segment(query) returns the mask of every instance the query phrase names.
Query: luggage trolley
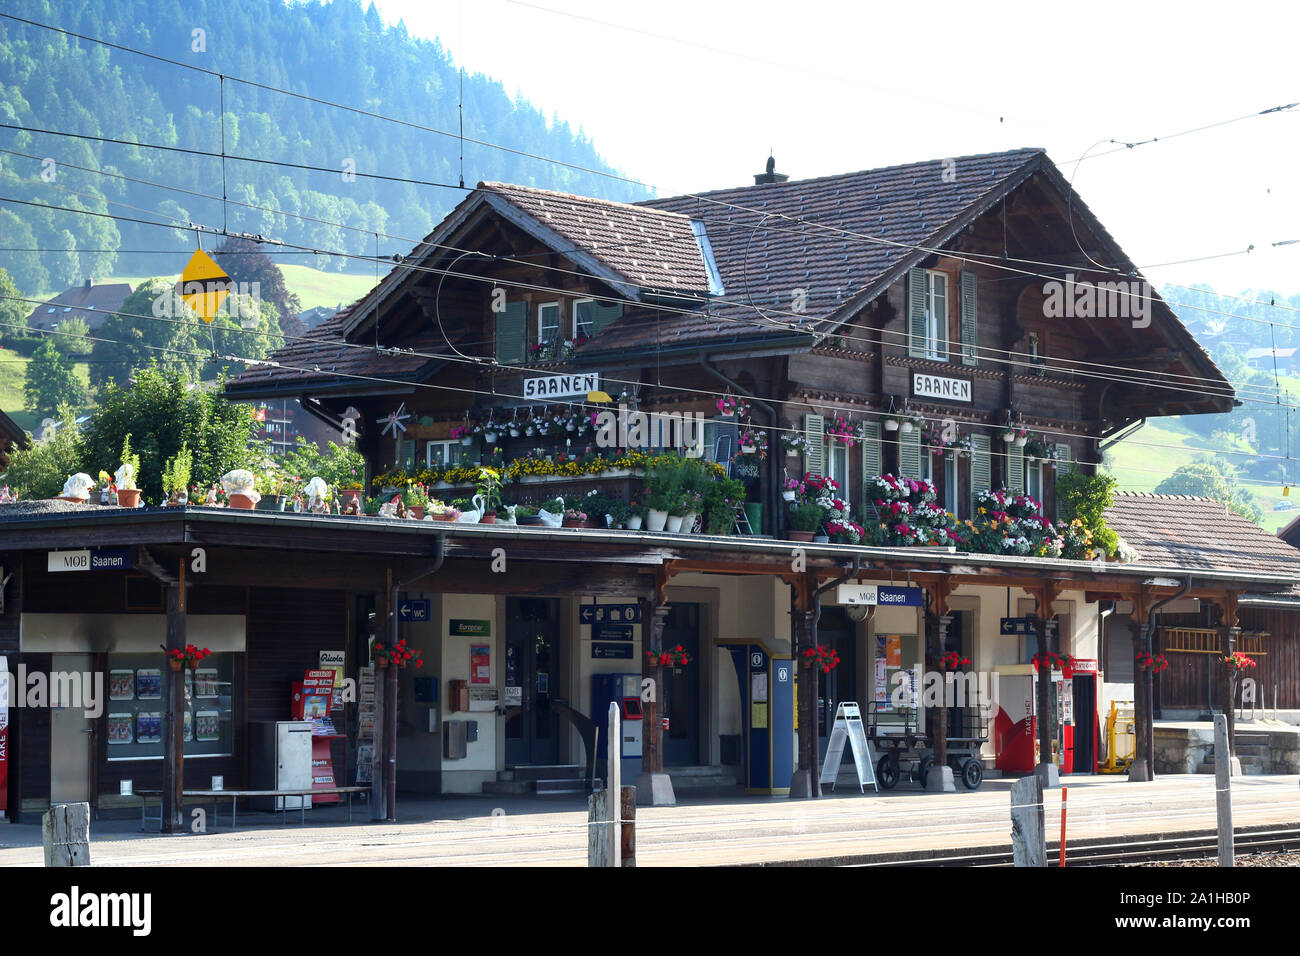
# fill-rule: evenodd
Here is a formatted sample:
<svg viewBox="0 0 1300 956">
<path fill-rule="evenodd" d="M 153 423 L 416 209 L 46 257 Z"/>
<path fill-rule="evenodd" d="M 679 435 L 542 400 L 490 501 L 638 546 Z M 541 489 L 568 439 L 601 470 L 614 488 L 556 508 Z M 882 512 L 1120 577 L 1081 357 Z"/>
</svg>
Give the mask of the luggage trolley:
<svg viewBox="0 0 1300 956">
<path fill-rule="evenodd" d="M 914 708 L 905 708 L 900 712 L 901 720 L 881 722 L 879 712 L 872 711 L 868 715 L 867 733 L 876 752 L 881 754 L 876 765 L 876 774 L 880 787 L 887 789 L 895 788 L 905 768 L 923 787 L 928 770 L 934 765 L 934 750 L 931 736 L 919 730 L 919 712 Z M 984 770 L 980 756 L 981 748 L 989 739 L 989 705 L 976 691 L 976 699 L 965 707 L 948 709 L 949 734 L 946 738 L 948 764 L 967 789 L 976 790 L 983 780 Z"/>
</svg>

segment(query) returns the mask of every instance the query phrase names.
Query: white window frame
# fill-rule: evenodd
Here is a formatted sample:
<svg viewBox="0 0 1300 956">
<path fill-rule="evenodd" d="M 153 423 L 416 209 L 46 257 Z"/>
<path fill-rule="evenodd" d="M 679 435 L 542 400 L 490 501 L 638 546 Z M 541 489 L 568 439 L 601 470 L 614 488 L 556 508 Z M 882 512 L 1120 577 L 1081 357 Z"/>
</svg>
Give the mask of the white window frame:
<svg viewBox="0 0 1300 956">
<path fill-rule="evenodd" d="M 1036 459 L 1031 461 L 1027 459 L 1024 464 L 1024 485 L 1026 494 L 1042 504 L 1044 500 L 1043 489 L 1043 471 L 1042 462 Z"/>
<path fill-rule="evenodd" d="M 926 270 L 925 306 L 926 314 L 926 342 L 925 346 L 926 358 L 934 360 L 946 360 L 948 356 L 947 342 L 948 338 L 949 313 L 948 276 L 943 271 Z M 941 316 L 935 309 L 936 289 L 942 289 L 943 306 Z"/>
<path fill-rule="evenodd" d="M 588 331 L 584 331 L 584 324 L 581 323 L 579 306 L 585 303 L 595 303 L 596 299 L 593 297 L 574 299 L 572 304 L 573 326 L 573 337 L 575 341 L 585 336 L 589 337 L 591 333 L 591 329 L 594 324 L 594 318 L 585 323 L 585 327 Z"/>
<path fill-rule="evenodd" d="M 437 464 L 436 467 L 445 467 L 460 462 L 460 449 L 464 444 L 459 440 L 437 440 L 426 442 L 426 467 L 431 468 L 435 467 L 435 463 L 433 459 L 433 451 L 435 446 L 444 446 L 443 461 Z M 455 456 L 453 461 L 450 455 L 454 452 Z"/>
<path fill-rule="evenodd" d="M 825 450 L 826 476 L 840 483 L 840 490 L 836 495 L 846 501 L 852 500 L 849 494 L 849 457 L 847 445 L 843 442 L 828 437 L 825 442 Z"/>
<path fill-rule="evenodd" d="M 951 453 L 947 453 L 944 458 L 944 502 L 945 510 L 950 512 L 956 517 L 960 518 L 959 509 L 962 496 L 959 487 L 959 470 L 957 457 Z"/>
<path fill-rule="evenodd" d="M 562 303 L 558 301 L 541 303 L 537 304 L 537 344 L 541 345 L 549 343 L 553 344 L 563 336 L 563 329 L 564 319 Z M 554 333 L 552 338 L 546 338 L 543 311 L 554 307 L 555 315 Z"/>
</svg>

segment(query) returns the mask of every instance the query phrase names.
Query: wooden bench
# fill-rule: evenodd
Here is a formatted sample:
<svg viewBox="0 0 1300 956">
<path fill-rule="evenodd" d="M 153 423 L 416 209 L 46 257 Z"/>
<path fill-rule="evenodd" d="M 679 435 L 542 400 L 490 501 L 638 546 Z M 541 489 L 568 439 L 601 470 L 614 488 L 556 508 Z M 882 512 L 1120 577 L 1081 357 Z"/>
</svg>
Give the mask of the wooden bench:
<svg viewBox="0 0 1300 956">
<path fill-rule="evenodd" d="M 213 825 L 218 825 L 218 808 L 220 798 L 231 798 L 232 831 L 237 827 L 237 800 L 242 797 L 303 797 L 328 794 L 347 795 L 348 823 L 352 821 L 352 795 L 358 793 L 371 793 L 372 787 L 368 786 L 352 786 L 279 790 L 210 790 L 184 790 L 181 796 L 214 800 Z M 133 794 L 141 799 L 141 830 L 145 831 L 147 822 L 157 821 L 161 831 L 162 823 L 162 789 L 135 790 Z M 155 816 L 145 814 L 150 799 L 159 799 L 159 814 Z M 300 823 L 305 823 L 306 802 L 302 799 L 298 808 L 300 812 Z M 285 813 L 292 808 L 282 805 L 276 812 Z"/>
</svg>

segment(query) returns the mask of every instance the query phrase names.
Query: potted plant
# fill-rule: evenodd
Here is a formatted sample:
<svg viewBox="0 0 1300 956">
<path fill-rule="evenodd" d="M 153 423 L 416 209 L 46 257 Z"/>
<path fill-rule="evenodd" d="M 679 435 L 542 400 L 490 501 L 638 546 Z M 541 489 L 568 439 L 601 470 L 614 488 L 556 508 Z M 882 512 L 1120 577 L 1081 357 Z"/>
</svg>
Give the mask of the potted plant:
<svg viewBox="0 0 1300 956">
<path fill-rule="evenodd" d="M 742 399 L 729 396 L 717 398 L 716 405 L 721 416 L 725 418 L 743 417 L 749 414 L 749 405 Z"/>
<path fill-rule="evenodd" d="M 568 528 L 580 528 L 585 527 L 587 519 L 586 513 L 570 508 L 564 511 L 563 516 L 563 527 Z"/>
<path fill-rule="evenodd" d="M 798 479 L 794 478 L 787 478 L 783 485 L 782 494 L 783 499 L 788 502 L 794 502 L 796 498 L 805 494 L 806 490 L 804 483 Z"/>
<path fill-rule="evenodd" d="M 768 445 L 765 431 L 760 429 L 748 429 L 741 432 L 738 438 L 738 445 L 740 454 L 745 455 L 759 454 L 761 458 L 766 458 Z"/>
<path fill-rule="evenodd" d="M 193 455 L 189 450 L 187 444 L 183 444 L 177 455 L 165 464 L 162 474 L 163 487 L 169 498 L 169 503 L 173 505 L 185 505 L 188 501 L 188 489 L 192 471 Z"/>
<path fill-rule="evenodd" d="M 476 486 L 477 493 L 482 496 L 484 503 L 480 523 L 495 523 L 498 511 L 502 505 L 501 492 L 501 482 L 499 473 L 494 469 L 480 466 L 478 480 Z"/>
<path fill-rule="evenodd" d="M 850 448 L 854 447 L 857 436 L 856 430 L 850 419 L 836 414 L 827 426 L 827 436 L 834 440 L 839 440 Z"/>
<path fill-rule="evenodd" d="M 422 651 L 409 645 L 404 638 L 391 645 L 376 643 L 374 647 L 376 662 L 379 668 L 383 669 L 393 664 L 400 668 L 405 668 L 409 662 L 413 662 L 416 669 L 422 667 Z"/>
<path fill-rule="evenodd" d="M 821 506 L 814 502 L 808 501 L 795 504 L 789 509 L 790 529 L 787 534 L 789 540 L 808 542 L 812 540 L 822 523 L 823 513 Z"/>
<path fill-rule="evenodd" d="M 900 430 L 900 421 L 897 417 L 890 415 L 884 419 L 884 429 L 891 432 Z"/>
<path fill-rule="evenodd" d="M 1028 440 L 1028 430 L 1022 427 L 1018 427 L 1014 429 L 1013 441 L 1015 445 L 1019 447 L 1024 447 Z"/>
<path fill-rule="evenodd" d="M 121 464 L 114 477 L 120 506 L 127 508 L 135 508 L 139 506 L 141 492 L 136 483 L 140 470 L 139 456 L 131 448 L 131 435 L 129 432 L 124 439 L 121 457 Z"/>
<path fill-rule="evenodd" d="M 538 508 L 534 506 L 521 504 L 515 506 L 515 514 L 516 524 L 520 526 L 539 526 L 544 523 L 538 514 Z"/>
<path fill-rule="evenodd" d="M 461 513 L 455 508 L 437 499 L 430 499 L 424 510 L 427 517 L 435 521 L 445 521 L 449 522 L 456 521 Z"/>
<path fill-rule="evenodd" d="M 470 425 L 455 425 L 450 428 L 449 435 L 452 440 L 460 440 L 464 446 L 472 446 L 474 438 L 473 429 Z"/>
<path fill-rule="evenodd" d="M 909 433 L 923 425 L 924 421 L 924 417 L 919 414 L 912 414 L 905 417 L 901 422 L 900 429 L 903 433 Z"/>
<path fill-rule="evenodd" d="M 221 477 L 221 484 L 229 500 L 229 506 L 234 509 L 253 510 L 260 499 L 260 495 L 256 490 L 256 476 L 251 472 L 245 469 L 235 469 Z"/>
<path fill-rule="evenodd" d="M 429 503 L 429 498 L 426 486 L 420 483 L 409 483 L 406 489 L 401 495 L 408 512 L 417 520 L 423 520 L 425 508 Z"/>
<path fill-rule="evenodd" d="M 791 434 L 782 434 L 781 439 L 781 443 L 788 457 L 797 457 L 807 451 L 808 443 L 806 436 L 800 432 L 796 432 Z"/>
<path fill-rule="evenodd" d="M 100 501 L 101 505 L 117 505 L 117 497 L 115 488 L 113 482 L 113 476 L 104 470 L 100 470 L 98 474 L 100 494 Z"/>
<path fill-rule="evenodd" d="M 200 663 L 211 655 L 211 651 L 207 648 L 201 648 L 193 644 L 187 644 L 184 649 L 177 649 L 167 650 L 164 645 L 160 645 L 165 653 L 172 671 L 180 671 L 184 668 L 193 669 Z"/>
<path fill-rule="evenodd" d="M 806 648 L 801 652 L 801 662 L 803 667 L 814 671 L 819 670 L 827 674 L 841 663 L 838 653 L 832 646 L 819 643 L 816 647 Z"/>
<path fill-rule="evenodd" d="M 649 532 L 660 532 L 666 529 L 671 510 L 680 507 L 681 483 L 680 469 L 675 461 L 663 461 L 650 469 L 646 478 L 646 502 L 648 509 L 645 527 Z M 680 516 L 677 525 L 680 529 Z"/>
<path fill-rule="evenodd" d="M 628 506 L 627 516 L 625 520 L 625 525 L 627 529 L 632 531 L 641 530 L 645 517 L 647 509 L 635 501 L 631 501 Z"/>
</svg>

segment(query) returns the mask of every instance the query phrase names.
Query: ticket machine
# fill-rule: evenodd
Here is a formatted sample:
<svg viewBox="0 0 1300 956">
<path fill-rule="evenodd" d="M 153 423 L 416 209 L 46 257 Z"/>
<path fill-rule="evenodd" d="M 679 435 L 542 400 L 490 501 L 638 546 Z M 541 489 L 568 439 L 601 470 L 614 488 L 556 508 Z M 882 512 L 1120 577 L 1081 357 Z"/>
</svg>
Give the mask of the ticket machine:
<svg viewBox="0 0 1300 956">
<path fill-rule="evenodd" d="M 621 725 L 621 772 L 624 780 L 632 780 L 641 773 L 641 760 L 643 753 L 644 716 L 641 698 L 642 675 L 638 673 L 593 674 L 592 681 L 592 718 L 598 727 L 596 756 L 598 761 L 606 761 L 608 753 L 608 716 L 610 703 L 615 702 L 620 705 Z M 602 772 L 598 763 L 598 775 Z"/>
</svg>

